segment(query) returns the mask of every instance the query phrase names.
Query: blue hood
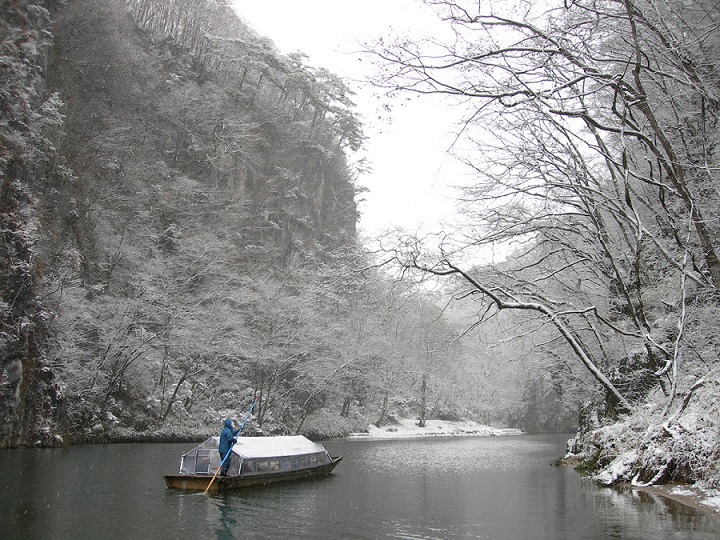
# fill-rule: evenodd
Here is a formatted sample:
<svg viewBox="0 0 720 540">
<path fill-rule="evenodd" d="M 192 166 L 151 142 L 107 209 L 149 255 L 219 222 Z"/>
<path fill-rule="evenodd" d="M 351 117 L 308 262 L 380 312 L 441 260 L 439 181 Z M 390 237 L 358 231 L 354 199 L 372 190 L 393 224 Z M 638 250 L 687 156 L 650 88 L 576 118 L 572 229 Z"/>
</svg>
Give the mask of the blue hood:
<svg viewBox="0 0 720 540">
<path fill-rule="evenodd" d="M 226 419 L 224 422 L 224 427 L 231 429 L 232 429 L 232 423 L 230 419 Z"/>
</svg>

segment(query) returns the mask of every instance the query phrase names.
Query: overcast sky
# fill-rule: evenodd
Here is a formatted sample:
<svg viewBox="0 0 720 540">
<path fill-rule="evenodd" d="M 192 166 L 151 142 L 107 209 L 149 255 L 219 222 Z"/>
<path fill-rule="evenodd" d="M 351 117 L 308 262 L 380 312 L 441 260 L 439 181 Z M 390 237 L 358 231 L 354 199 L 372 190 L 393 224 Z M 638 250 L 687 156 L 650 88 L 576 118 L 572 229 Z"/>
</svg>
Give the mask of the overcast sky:
<svg viewBox="0 0 720 540">
<path fill-rule="evenodd" d="M 374 235 L 386 228 L 398 226 L 413 232 L 419 227 L 434 229 L 438 221 L 451 212 L 453 206 L 443 186 L 452 180 L 447 178 L 451 160 L 444 154 L 452 142 L 452 124 L 446 108 L 424 99 L 394 102 L 391 117 L 377 118 L 380 104 L 370 90 L 350 81 L 349 86 L 359 93 L 355 97 L 369 139 L 364 154 L 374 171 L 361 177 L 360 184 L 370 189 L 359 208 L 362 214 L 360 226 L 367 234 Z M 283 53 L 301 51 L 309 56 L 309 65 L 326 68 L 348 80 L 361 78 L 369 65 L 368 59 L 352 53 L 359 50 L 357 43 L 400 33 L 414 35 L 431 32 L 436 20 L 424 5 L 416 0 L 364 0 L 356 2 L 341 2 L 337 0 L 264 0 L 236 0 L 237 11 L 255 31 L 273 40 Z"/>
</svg>

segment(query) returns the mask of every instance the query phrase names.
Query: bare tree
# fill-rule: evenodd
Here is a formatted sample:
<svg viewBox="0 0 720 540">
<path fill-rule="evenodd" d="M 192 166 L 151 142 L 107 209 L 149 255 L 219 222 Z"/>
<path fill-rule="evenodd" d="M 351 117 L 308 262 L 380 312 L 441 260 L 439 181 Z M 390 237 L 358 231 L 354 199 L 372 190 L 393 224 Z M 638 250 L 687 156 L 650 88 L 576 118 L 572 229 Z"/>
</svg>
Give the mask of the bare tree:
<svg viewBox="0 0 720 540">
<path fill-rule="evenodd" d="M 455 150 L 475 173 L 475 181 L 465 185 L 459 202 L 469 221 L 443 237 L 436 258 L 422 258 L 418 241 L 407 241 L 401 264 L 436 275 L 460 277 L 499 309 L 531 310 L 543 314 L 556 328 L 584 366 L 624 409 L 630 400 L 603 371 L 616 371 L 618 349 L 625 358 L 638 346 L 645 350 L 634 362 L 633 373 L 644 371 L 652 387 L 668 375 L 678 356 L 667 314 L 669 308 L 682 326 L 686 282 L 696 290 L 714 291 L 720 283 L 720 266 L 717 255 L 717 191 L 706 191 L 706 181 L 716 182 L 718 170 L 710 165 L 717 147 L 711 134 L 717 127 L 717 55 L 712 50 L 719 23 L 710 3 L 701 0 L 680 6 L 677 2 L 615 1 L 529 4 L 525 2 L 500 4 L 430 0 L 449 29 L 448 38 L 378 43 L 369 48 L 382 68 L 374 83 L 392 93 L 442 94 L 464 103 L 466 114 Z M 474 262 L 498 247 L 506 253 L 504 262 L 473 271 Z M 667 296 L 667 305 L 652 300 L 656 292 Z"/>
</svg>

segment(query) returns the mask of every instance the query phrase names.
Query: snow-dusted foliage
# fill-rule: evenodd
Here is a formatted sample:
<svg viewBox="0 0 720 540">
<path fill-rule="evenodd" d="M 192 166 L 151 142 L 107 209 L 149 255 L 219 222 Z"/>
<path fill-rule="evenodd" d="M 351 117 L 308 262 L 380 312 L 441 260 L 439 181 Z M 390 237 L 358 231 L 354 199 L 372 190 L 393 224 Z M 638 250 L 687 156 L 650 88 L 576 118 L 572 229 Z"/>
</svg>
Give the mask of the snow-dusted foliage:
<svg viewBox="0 0 720 540">
<path fill-rule="evenodd" d="M 720 488 L 720 380 L 715 376 L 708 376 L 692 394 L 686 394 L 683 402 L 678 404 L 680 408 L 673 414 L 663 414 L 664 406 L 651 403 L 640 406 L 621 421 L 601 427 L 590 434 L 586 443 L 586 457 L 595 462 L 598 471 L 593 474 L 594 479 L 604 484 L 630 482 L 637 485 L 651 485 L 675 481 L 696 483 L 698 487 L 709 490 Z"/>
</svg>

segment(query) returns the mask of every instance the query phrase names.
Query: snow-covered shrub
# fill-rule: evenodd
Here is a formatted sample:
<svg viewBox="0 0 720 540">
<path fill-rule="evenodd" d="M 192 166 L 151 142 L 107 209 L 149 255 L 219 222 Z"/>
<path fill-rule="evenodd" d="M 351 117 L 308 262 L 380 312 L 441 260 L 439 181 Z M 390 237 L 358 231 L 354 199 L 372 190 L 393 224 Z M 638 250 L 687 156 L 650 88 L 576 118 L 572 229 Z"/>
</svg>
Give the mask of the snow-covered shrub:
<svg viewBox="0 0 720 540">
<path fill-rule="evenodd" d="M 621 421 L 601 427 L 593 432 L 590 438 L 591 449 L 586 449 L 588 456 L 595 460 L 596 471 L 593 478 L 606 485 L 627 482 L 643 485 L 649 485 L 674 481 L 697 483 L 700 488 L 713 489 L 720 487 L 720 418 L 718 409 L 720 401 L 720 384 L 716 378 L 709 379 L 691 395 L 686 394 L 683 401 L 667 412 L 660 406 L 649 404 L 638 407 Z"/>
</svg>

